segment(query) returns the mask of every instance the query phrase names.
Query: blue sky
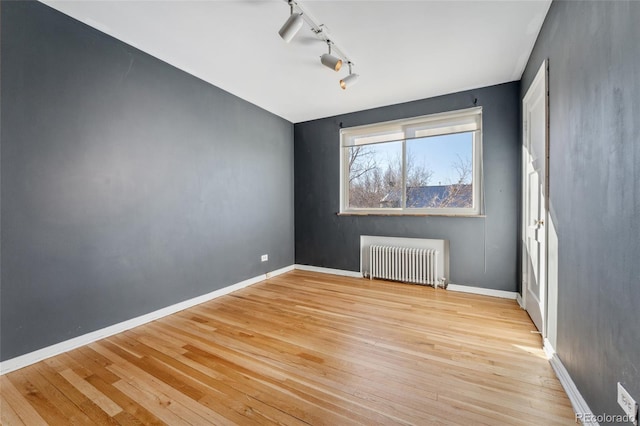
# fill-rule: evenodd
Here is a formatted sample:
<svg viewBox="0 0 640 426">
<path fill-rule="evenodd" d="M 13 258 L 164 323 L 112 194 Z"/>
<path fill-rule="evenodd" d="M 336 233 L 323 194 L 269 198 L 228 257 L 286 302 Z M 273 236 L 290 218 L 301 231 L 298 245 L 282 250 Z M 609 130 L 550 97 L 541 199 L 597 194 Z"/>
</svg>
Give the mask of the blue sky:
<svg viewBox="0 0 640 426">
<path fill-rule="evenodd" d="M 407 142 L 407 152 L 413 154 L 415 163 L 423 165 L 434 172 L 430 185 L 456 183 L 458 178 L 456 171 L 451 168 L 452 163 L 457 162 L 457 154 L 466 162 L 470 162 L 472 158 L 472 133 L 467 133 L 456 134 L 409 140 Z M 385 169 L 388 162 L 393 160 L 401 155 L 402 149 L 401 142 L 370 145 L 375 149 L 378 162 Z"/>
</svg>

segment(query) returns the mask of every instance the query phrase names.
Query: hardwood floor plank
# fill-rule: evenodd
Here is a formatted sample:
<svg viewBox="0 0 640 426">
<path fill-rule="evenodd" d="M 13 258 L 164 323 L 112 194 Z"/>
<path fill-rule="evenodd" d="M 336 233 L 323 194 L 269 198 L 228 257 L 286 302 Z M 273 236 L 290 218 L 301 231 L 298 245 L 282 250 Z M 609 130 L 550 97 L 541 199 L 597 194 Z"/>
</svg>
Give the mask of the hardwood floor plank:
<svg viewBox="0 0 640 426">
<path fill-rule="evenodd" d="M 121 407 L 119 406 L 106 396 L 99 391 L 88 382 L 87 382 L 73 371 L 68 369 L 58 373 L 79 391 L 85 395 L 90 400 L 103 410 L 107 414 L 112 417 L 123 411 Z"/>
<path fill-rule="evenodd" d="M 115 418 L 120 424 L 128 424 L 161 425 L 165 424 L 161 420 L 135 401 L 122 392 L 111 383 L 104 382 L 101 377 L 95 375 L 85 378 L 89 383 L 101 392 L 106 395 L 118 405 L 123 408 L 123 412 L 116 415 Z"/>
<path fill-rule="evenodd" d="M 13 384 L 9 379 L 7 375 L 3 376 L 0 376 L 0 393 L 3 399 L 7 403 L 6 407 L 10 407 L 26 425 L 46 425 L 46 422 L 39 414 L 30 403 Z"/>
<path fill-rule="evenodd" d="M 512 300 L 446 291 L 423 286 L 293 271 L 0 377 L 3 424 L 83 424 L 158 425 L 162 424 L 319 425 L 416 425 L 575 424 L 571 405 L 542 351 L 540 339 L 526 313 Z"/>
<path fill-rule="evenodd" d="M 233 424 L 224 417 L 206 407 L 199 404 L 195 404 L 193 399 L 167 384 L 121 357 L 130 355 L 137 356 L 130 350 L 125 349 L 109 341 L 118 339 L 112 336 L 94 347 L 101 348 L 101 353 L 113 360 L 114 364 L 107 368 L 123 379 L 115 384 L 118 388 L 124 382 L 137 388 L 140 392 L 157 396 L 160 405 L 164 406 L 191 424 Z"/>
<path fill-rule="evenodd" d="M 163 422 L 167 424 L 183 424 L 187 422 L 184 419 L 173 411 L 167 407 L 173 403 L 172 400 L 161 394 L 150 393 L 139 389 L 135 386 L 126 381 L 118 381 L 113 385 L 130 398 L 138 403 Z"/>
<path fill-rule="evenodd" d="M 98 405 L 70 383 L 60 374 L 46 364 L 40 363 L 34 366 L 41 375 L 56 389 L 83 412 L 90 420 L 93 424 L 116 425 L 116 421 Z M 68 369 L 65 371 L 72 371 Z"/>
<path fill-rule="evenodd" d="M 43 424 L 65 424 L 68 420 L 65 414 L 58 410 L 58 407 L 45 396 L 40 389 L 30 382 L 30 378 L 26 371 L 32 367 L 27 367 L 10 374 L 10 380 L 21 395 L 37 412 L 39 417 L 43 420 Z M 23 411 L 18 411 L 19 407 L 13 406 L 22 418 Z M 5 391 L 3 386 L 3 396 Z"/>
<path fill-rule="evenodd" d="M 15 411 L 9 404 L 4 397 L 0 395 L 0 424 L 5 425 L 17 425 L 15 426 L 25 425 L 25 424 L 18 415 Z"/>
<path fill-rule="evenodd" d="M 95 375 L 99 375 L 104 380 L 108 383 L 112 383 L 120 379 L 118 376 L 110 372 L 107 368 L 111 363 L 110 361 L 88 347 L 82 347 L 67 353 L 74 362 L 83 370 L 89 372 L 89 374 L 81 374 L 81 371 L 71 365 L 69 365 L 74 372 L 85 378 Z"/>
<path fill-rule="evenodd" d="M 67 394 L 68 388 L 61 386 L 61 380 L 57 383 L 55 379 L 51 380 L 47 371 L 48 367 L 43 364 L 38 363 L 24 369 L 25 376 L 42 394 L 47 400 L 59 410 L 69 423 L 81 425 L 93 425 L 95 423 Z"/>
</svg>

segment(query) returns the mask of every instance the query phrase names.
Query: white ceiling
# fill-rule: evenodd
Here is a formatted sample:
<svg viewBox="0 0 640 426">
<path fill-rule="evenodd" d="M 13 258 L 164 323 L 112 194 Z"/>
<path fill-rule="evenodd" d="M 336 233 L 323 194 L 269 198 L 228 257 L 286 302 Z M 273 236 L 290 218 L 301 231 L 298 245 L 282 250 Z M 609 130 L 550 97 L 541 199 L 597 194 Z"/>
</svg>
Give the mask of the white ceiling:
<svg viewBox="0 0 640 426">
<path fill-rule="evenodd" d="M 354 69 L 360 76 L 358 84 L 347 90 L 341 90 L 337 81 L 348 72 L 345 66 L 338 74 L 319 64 L 319 56 L 326 52 L 326 44 L 316 38 L 306 25 L 289 45 L 278 36 L 278 30 L 289 15 L 289 7 L 283 0 L 172 1 L 160 0 L 134 1 L 111 1 L 91 0 L 75 1 L 43 0 L 46 4 L 292 122 L 298 122 L 461 91 L 520 79 L 523 70 L 550 4 L 551 0 L 527 1 L 355 1 L 299 0 L 317 22 L 326 25 L 340 48 L 344 49 L 356 65 Z"/>
</svg>

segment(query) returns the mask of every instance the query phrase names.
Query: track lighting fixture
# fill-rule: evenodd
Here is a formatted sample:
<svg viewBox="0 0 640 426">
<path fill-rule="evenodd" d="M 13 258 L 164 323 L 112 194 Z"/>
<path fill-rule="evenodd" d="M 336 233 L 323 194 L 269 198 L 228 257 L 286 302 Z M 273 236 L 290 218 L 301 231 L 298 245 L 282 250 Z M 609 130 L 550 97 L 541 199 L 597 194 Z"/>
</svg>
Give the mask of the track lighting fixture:
<svg viewBox="0 0 640 426">
<path fill-rule="evenodd" d="M 340 80 L 340 86 L 343 90 L 355 85 L 360 75 L 352 73 L 353 62 L 344 50 L 338 47 L 334 37 L 330 37 L 324 24 L 318 24 L 308 11 L 300 4 L 299 0 L 285 0 L 290 8 L 290 16 L 279 31 L 279 35 L 285 42 L 289 43 L 297 34 L 305 22 L 316 37 L 326 43 L 328 47 L 328 53 L 322 55 L 320 59 L 323 65 L 336 71 L 339 71 L 344 63 L 348 64 L 350 74 Z"/>
<path fill-rule="evenodd" d="M 349 71 L 349 75 L 340 80 L 340 87 L 344 90 L 345 90 L 349 87 L 351 87 L 357 83 L 359 76 L 360 75 L 352 73 L 352 69 L 353 63 L 349 61 L 348 63 Z"/>
<path fill-rule="evenodd" d="M 302 13 L 294 13 L 294 2 L 291 0 L 289 1 L 290 9 L 290 16 L 284 24 L 279 31 L 279 35 L 285 42 L 289 43 L 295 36 L 302 27 L 303 23 Z"/>
<path fill-rule="evenodd" d="M 342 66 L 342 60 L 336 57 L 331 54 L 331 48 L 332 42 L 329 40 L 327 40 L 328 49 L 328 53 L 321 56 L 321 63 L 327 67 L 332 69 L 335 71 L 339 71 Z"/>
</svg>

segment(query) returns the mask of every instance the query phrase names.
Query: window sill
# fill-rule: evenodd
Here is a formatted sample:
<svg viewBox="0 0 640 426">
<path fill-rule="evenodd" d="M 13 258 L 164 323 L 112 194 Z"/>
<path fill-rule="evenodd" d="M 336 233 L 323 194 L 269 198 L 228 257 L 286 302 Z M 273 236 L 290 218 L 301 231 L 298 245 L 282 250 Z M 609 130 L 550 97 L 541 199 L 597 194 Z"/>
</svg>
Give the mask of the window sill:
<svg viewBox="0 0 640 426">
<path fill-rule="evenodd" d="M 336 215 L 339 216 L 396 216 L 401 217 L 405 216 L 418 217 L 448 217 L 471 218 L 486 218 L 486 215 L 472 214 L 443 214 L 421 213 L 404 213 L 372 212 L 337 212 Z"/>
</svg>

